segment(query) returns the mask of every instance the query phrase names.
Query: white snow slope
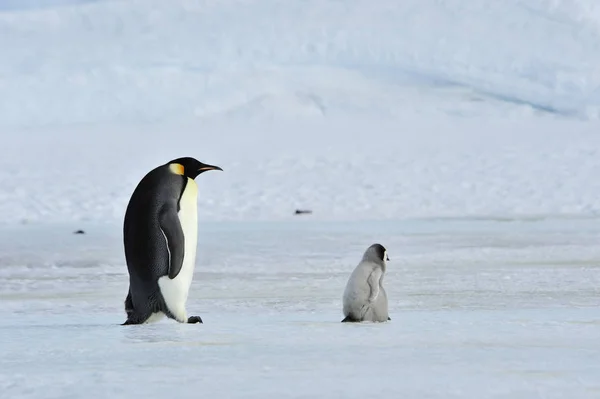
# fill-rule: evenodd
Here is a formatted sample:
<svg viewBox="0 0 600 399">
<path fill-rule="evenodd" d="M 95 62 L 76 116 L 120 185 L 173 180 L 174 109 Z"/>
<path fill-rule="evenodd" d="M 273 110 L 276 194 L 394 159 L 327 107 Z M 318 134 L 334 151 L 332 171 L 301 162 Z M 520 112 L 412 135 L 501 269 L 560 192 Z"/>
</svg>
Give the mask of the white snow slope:
<svg viewBox="0 0 600 399">
<path fill-rule="evenodd" d="M 521 104 L 544 112 L 597 118 L 600 110 L 600 6 L 595 0 L 557 1 L 508 0 L 492 2 L 485 0 L 380 0 L 375 5 L 369 0 L 329 1 L 237 0 L 205 1 L 116 0 L 91 2 L 83 1 L 79 7 L 56 7 L 25 11 L 12 8 L 0 14 L 2 95 L 0 110 L 3 125 L 36 125 L 54 123 L 169 121 L 211 116 L 291 114 L 305 116 L 357 112 L 398 115 L 426 106 L 414 98 L 414 91 L 439 99 L 439 91 L 460 91 L 446 102 L 488 101 Z M 441 88 L 432 94 L 422 86 Z"/>
<path fill-rule="evenodd" d="M 600 104 L 600 8 L 595 1 L 379 1 L 375 7 L 366 1 L 145 1 L 69 1 L 33 2 L 5 2 L 0 14 L 0 126 L 5 154 L 2 161 L 3 186 L 0 219 L 4 222 L 119 219 L 134 184 L 147 170 L 176 156 L 189 155 L 224 166 L 225 174 L 203 178 L 205 219 L 282 219 L 298 207 L 315 208 L 315 217 L 342 219 L 503 214 L 596 213 L 598 209 L 598 127 L 596 121 Z"/>
<path fill-rule="evenodd" d="M 346 220 L 452 216 L 595 215 L 599 209 L 600 7 L 596 1 L 469 0 L 347 1 L 246 0 L 198 1 L 52 1 L 0 2 L 0 130 L 3 155 L 0 161 L 0 222 L 119 221 L 132 189 L 147 170 L 184 154 L 223 166 L 225 173 L 201 176 L 201 219 L 279 220 L 288 218 L 297 207 L 314 209 L 313 218 Z"/>
</svg>

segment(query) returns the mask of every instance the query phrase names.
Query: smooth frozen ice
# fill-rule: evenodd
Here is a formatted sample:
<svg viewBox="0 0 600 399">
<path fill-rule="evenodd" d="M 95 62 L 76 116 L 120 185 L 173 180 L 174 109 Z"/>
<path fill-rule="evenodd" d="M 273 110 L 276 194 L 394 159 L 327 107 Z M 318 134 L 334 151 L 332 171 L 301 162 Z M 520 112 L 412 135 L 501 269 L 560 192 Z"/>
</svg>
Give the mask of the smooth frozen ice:
<svg viewBox="0 0 600 399">
<path fill-rule="evenodd" d="M 122 305 L 127 287 L 127 276 L 122 254 L 119 226 L 85 225 L 86 235 L 72 235 L 73 226 L 17 227 L 0 231 L 0 298 L 0 390 L 9 398 L 120 397 L 213 397 L 236 398 L 370 397 L 447 398 L 596 398 L 600 390 L 600 271 L 599 220 L 573 220 L 522 221 L 464 220 L 356 223 L 208 223 L 201 226 L 198 266 L 190 295 L 189 310 L 205 319 L 203 325 L 181 325 L 169 320 L 146 326 L 119 326 L 125 316 Z M 367 245 L 381 240 L 390 250 L 387 280 L 391 323 L 351 325 L 341 322 L 342 293 L 347 278 Z"/>
</svg>

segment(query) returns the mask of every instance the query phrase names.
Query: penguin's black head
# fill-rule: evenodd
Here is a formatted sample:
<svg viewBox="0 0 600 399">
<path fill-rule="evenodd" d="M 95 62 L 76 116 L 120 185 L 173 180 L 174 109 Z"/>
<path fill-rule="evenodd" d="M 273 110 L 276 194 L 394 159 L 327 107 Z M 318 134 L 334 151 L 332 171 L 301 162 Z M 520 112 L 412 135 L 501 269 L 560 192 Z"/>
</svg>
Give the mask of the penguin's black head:
<svg viewBox="0 0 600 399">
<path fill-rule="evenodd" d="M 389 261 L 389 259 L 386 248 L 380 244 L 376 243 L 375 243 L 368 248 L 366 254 L 364 255 L 374 256 L 376 257 L 378 261 Z"/>
<path fill-rule="evenodd" d="M 183 158 L 174 159 L 167 163 L 171 171 L 176 174 L 185 176 L 194 179 L 200 174 L 206 171 L 213 170 L 218 170 L 223 171 L 220 167 L 203 163 L 191 157 L 181 157 Z"/>
</svg>

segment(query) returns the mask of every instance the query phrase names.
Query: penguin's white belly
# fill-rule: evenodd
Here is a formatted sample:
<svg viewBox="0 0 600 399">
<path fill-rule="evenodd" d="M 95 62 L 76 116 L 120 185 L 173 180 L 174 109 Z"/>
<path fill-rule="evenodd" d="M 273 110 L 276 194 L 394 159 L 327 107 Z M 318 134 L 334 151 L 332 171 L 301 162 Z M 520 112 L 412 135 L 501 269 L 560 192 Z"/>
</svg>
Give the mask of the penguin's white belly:
<svg viewBox="0 0 600 399">
<path fill-rule="evenodd" d="M 173 280 L 166 276 L 161 277 L 158 281 L 159 286 L 164 299 L 167 306 L 173 315 L 181 322 L 187 322 L 187 317 L 186 304 L 190 287 L 193 277 L 195 266 L 197 243 L 197 185 L 193 179 L 188 178 L 188 182 L 180 200 L 180 208 L 178 215 L 184 235 L 184 246 L 185 250 L 182 267 L 180 272 Z"/>
</svg>

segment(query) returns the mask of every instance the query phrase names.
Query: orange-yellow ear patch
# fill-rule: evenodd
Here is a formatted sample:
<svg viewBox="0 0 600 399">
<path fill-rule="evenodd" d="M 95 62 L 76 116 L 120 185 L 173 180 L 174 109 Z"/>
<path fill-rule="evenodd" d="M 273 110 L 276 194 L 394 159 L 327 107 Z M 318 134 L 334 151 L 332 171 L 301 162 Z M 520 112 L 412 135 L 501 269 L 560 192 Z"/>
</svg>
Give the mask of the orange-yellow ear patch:
<svg viewBox="0 0 600 399">
<path fill-rule="evenodd" d="M 175 174 L 180 175 L 184 175 L 184 166 L 178 163 L 174 163 L 169 165 L 169 169 Z"/>
</svg>

